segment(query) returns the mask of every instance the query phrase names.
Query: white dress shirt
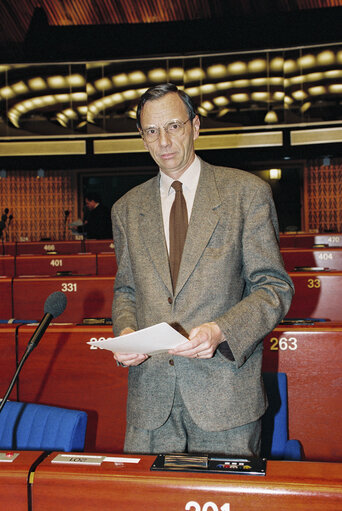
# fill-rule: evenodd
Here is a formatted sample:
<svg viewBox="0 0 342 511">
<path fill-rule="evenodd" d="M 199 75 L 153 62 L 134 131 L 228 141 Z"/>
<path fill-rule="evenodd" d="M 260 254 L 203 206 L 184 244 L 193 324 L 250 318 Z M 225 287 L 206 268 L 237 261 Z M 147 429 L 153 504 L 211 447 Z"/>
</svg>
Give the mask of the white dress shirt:
<svg viewBox="0 0 342 511">
<path fill-rule="evenodd" d="M 180 179 L 178 179 L 182 184 L 183 194 L 186 202 L 188 215 L 188 221 L 190 221 L 191 214 L 200 174 L 200 160 L 196 155 L 194 160 L 190 166 L 182 175 Z M 169 220 L 170 212 L 175 196 L 175 191 L 171 186 L 174 180 L 164 173 L 160 171 L 160 191 L 165 238 L 168 251 L 169 251 Z"/>
</svg>

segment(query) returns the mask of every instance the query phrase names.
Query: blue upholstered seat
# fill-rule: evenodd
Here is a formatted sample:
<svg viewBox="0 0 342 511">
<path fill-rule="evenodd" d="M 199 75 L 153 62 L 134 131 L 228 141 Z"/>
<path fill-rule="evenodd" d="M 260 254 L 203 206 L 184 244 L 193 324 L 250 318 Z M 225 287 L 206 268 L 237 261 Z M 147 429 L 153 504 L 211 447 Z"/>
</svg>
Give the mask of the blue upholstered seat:
<svg viewBox="0 0 342 511">
<path fill-rule="evenodd" d="M 75 451 L 82 451 L 84 447 L 87 419 L 87 415 L 85 411 L 72 410 L 51 406 L 18 402 L 8 401 L 0 413 L 0 449 L 41 450 L 56 450 L 68 452 Z"/>
<path fill-rule="evenodd" d="M 262 455 L 269 459 L 301 460 L 301 446 L 299 440 L 289 440 L 288 435 L 288 414 L 287 391 L 287 377 L 285 373 L 263 373 L 265 388 L 269 403 L 268 409 L 262 420 Z"/>
</svg>

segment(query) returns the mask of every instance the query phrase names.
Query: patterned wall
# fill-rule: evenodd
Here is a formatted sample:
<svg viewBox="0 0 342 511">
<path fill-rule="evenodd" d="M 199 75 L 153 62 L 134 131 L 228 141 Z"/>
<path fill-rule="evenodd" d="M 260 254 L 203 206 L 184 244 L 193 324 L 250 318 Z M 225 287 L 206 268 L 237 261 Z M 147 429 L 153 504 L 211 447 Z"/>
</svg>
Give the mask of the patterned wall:
<svg viewBox="0 0 342 511">
<path fill-rule="evenodd" d="M 7 171 L 6 177 L 0 179 L 0 214 L 3 215 L 5 208 L 9 209 L 8 216 L 13 214 L 13 219 L 10 224 L 3 232 L 3 239 L 9 241 L 17 241 L 24 240 L 37 241 L 43 238 L 49 238 L 53 240 L 74 239 L 69 228 L 69 223 L 78 218 L 77 201 L 76 171 L 45 171 L 45 177 L 37 178 L 37 171 Z M 342 232 L 342 161 L 331 161 L 329 165 L 325 165 L 321 161 L 308 161 L 304 168 L 304 224 L 301 230 L 309 230 Z M 65 223 L 65 210 L 71 211 Z"/>
<path fill-rule="evenodd" d="M 320 160 L 308 162 L 304 169 L 304 224 L 303 229 L 306 231 L 315 229 L 320 232 L 327 231 L 342 232 L 342 161 L 337 161 L 325 162 Z"/>
<path fill-rule="evenodd" d="M 0 211 L 3 216 L 5 207 L 9 209 L 8 216 L 13 214 L 13 219 L 8 226 L 8 219 L 3 234 L 4 241 L 18 241 L 23 240 L 37 241 L 43 238 L 49 238 L 53 240 L 74 239 L 68 227 L 70 222 L 77 218 L 77 194 L 75 173 L 71 171 L 45 171 L 44 177 L 37 178 L 37 171 L 7 171 L 6 177 L 0 179 Z M 66 218 L 65 210 L 70 211 L 70 215 Z"/>
</svg>

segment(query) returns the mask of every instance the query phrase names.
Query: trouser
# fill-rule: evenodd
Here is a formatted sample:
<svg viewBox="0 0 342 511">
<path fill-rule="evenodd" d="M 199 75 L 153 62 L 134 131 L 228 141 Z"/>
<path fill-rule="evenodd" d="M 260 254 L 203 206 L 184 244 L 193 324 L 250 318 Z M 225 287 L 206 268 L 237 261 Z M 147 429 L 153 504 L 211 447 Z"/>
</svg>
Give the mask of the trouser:
<svg viewBox="0 0 342 511">
<path fill-rule="evenodd" d="M 220 431 L 206 431 L 198 427 L 192 419 L 183 401 L 178 386 L 176 388 L 173 406 L 167 421 L 157 429 L 149 430 L 138 428 L 131 424 L 127 424 L 124 451 L 128 453 L 151 454 L 178 452 L 213 454 L 223 454 L 229 456 L 256 456 L 260 455 L 261 433 L 261 419 L 232 429 Z"/>
</svg>

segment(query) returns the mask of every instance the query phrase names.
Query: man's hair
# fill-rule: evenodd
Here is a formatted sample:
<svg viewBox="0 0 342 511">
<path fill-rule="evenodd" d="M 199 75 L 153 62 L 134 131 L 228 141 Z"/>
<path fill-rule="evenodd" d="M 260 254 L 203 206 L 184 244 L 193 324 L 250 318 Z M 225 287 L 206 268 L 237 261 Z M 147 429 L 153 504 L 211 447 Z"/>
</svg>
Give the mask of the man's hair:
<svg viewBox="0 0 342 511">
<path fill-rule="evenodd" d="M 101 200 L 100 195 L 96 192 L 89 191 L 84 195 L 84 199 L 88 199 L 90 201 L 94 201 L 98 203 L 102 201 Z"/>
<path fill-rule="evenodd" d="M 190 120 L 193 120 L 196 115 L 195 107 L 189 95 L 183 91 L 177 88 L 176 84 L 170 83 L 166 83 L 151 87 L 142 95 L 139 101 L 137 109 L 137 126 L 140 131 L 141 127 L 141 115 L 143 107 L 147 101 L 150 101 L 162 98 L 169 93 L 176 93 L 184 103 L 187 109 L 189 116 Z"/>
</svg>

